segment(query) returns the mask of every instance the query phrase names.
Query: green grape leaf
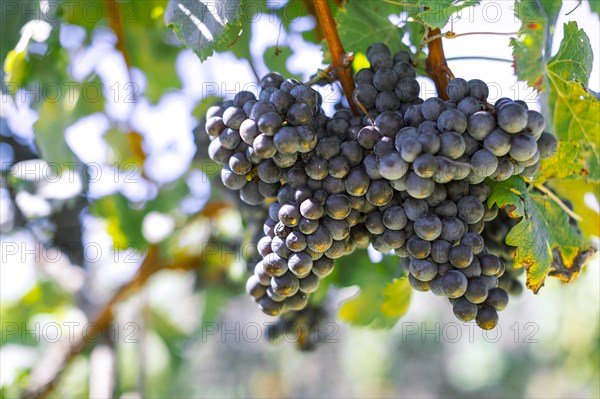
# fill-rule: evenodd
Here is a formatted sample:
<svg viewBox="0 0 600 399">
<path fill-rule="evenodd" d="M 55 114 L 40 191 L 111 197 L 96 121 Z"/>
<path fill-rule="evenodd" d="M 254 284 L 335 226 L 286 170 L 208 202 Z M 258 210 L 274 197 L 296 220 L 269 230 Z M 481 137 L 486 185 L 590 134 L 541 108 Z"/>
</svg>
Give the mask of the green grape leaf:
<svg viewBox="0 0 600 399">
<path fill-rule="evenodd" d="M 535 182 L 540 183 L 552 178 L 563 179 L 576 179 L 589 174 L 589 169 L 586 165 L 587 157 L 587 151 L 591 146 L 585 142 L 579 141 L 564 141 L 560 140 L 557 152 L 552 158 L 542 160 L 540 163 L 540 169 L 534 178 Z"/>
<path fill-rule="evenodd" d="M 579 30 L 576 22 L 570 22 L 564 25 L 564 38 L 556 55 L 547 62 L 546 69 L 549 84 L 548 102 L 550 106 L 551 120 L 551 129 L 559 139 L 568 140 L 584 140 L 595 148 L 600 141 L 600 102 L 597 97 L 588 91 L 586 87 L 592 66 L 593 54 L 589 39 L 583 30 Z"/>
<path fill-rule="evenodd" d="M 600 1 L 596 0 L 589 0 L 589 4 L 591 11 L 595 13 L 600 16 Z"/>
<path fill-rule="evenodd" d="M 288 70 L 286 64 L 287 60 L 293 53 L 292 49 L 286 46 L 284 47 L 279 46 L 277 47 L 273 47 L 267 48 L 264 54 L 264 60 L 267 67 L 269 71 L 278 72 L 285 76 L 290 78 L 301 79 L 300 76 L 291 74 Z"/>
<path fill-rule="evenodd" d="M 506 238 L 506 244 L 516 247 L 515 267 L 525 267 L 527 276 L 527 287 L 535 293 L 543 286 L 547 275 L 555 276 L 567 282 L 572 280 L 576 276 L 595 250 L 583 237 L 577 229 L 570 225 L 568 216 L 560 206 L 546 195 L 528 189 L 523 179 L 516 176 L 502 182 L 490 182 L 491 194 L 488 200 L 488 206 L 496 205 L 502 208 L 506 208 L 510 217 L 521 218 L 518 224 L 511 229 Z"/>
<path fill-rule="evenodd" d="M 394 277 L 400 270 L 398 258 L 386 256 L 380 263 L 372 264 L 366 251 L 358 251 L 340 260 L 338 265 L 339 273 L 334 284 L 345 286 L 356 285 L 360 286 L 360 293 L 341 304 L 339 310 L 338 315 L 341 319 L 354 325 L 367 326 L 374 328 L 390 328 L 394 326 L 400 317 L 406 313 L 410 304 L 411 290 L 406 276 Z M 345 265 L 351 265 L 351 268 Z"/>
<path fill-rule="evenodd" d="M 433 28 L 443 28 L 449 21 L 451 16 L 456 13 L 465 8 L 480 4 L 480 0 L 419 0 L 417 5 L 427 7 L 416 16 L 424 23 Z"/>
<path fill-rule="evenodd" d="M 2 11 L 2 22 L 0 25 L 0 36 L 3 40 L 0 40 L 0 60 L 5 60 L 8 54 L 16 45 L 21 37 L 20 30 L 25 23 L 37 16 L 41 14 L 40 9 L 40 2 L 35 0 L 0 0 L 0 8 Z"/>
<path fill-rule="evenodd" d="M 534 0 L 522 0 L 515 2 L 515 15 L 521 22 L 517 38 L 511 38 L 510 44 L 513 48 L 514 67 L 518 79 L 526 81 L 531 86 L 541 90 L 544 78 L 544 59 L 551 54 L 545 54 L 545 47 L 546 43 L 551 43 L 557 18 L 562 5 L 562 0 L 553 0 L 541 2 Z"/>
<path fill-rule="evenodd" d="M 169 0 L 164 16 L 167 26 L 173 29 L 180 41 L 195 52 L 202 62 L 212 55 L 213 51 L 221 51 L 234 42 L 241 28 L 242 10 L 242 0 L 201 1 L 197 0 Z"/>
<path fill-rule="evenodd" d="M 64 134 L 67 128 L 81 117 L 97 112 L 102 112 L 104 107 L 104 100 L 101 94 L 101 84 L 97 78 L 93 81 L 73 86 L 74 82 L 57 82 L 57 87 L 61 88 L 56 93 L 60 97 L 45 98 L 39 106 L 39 118 L 34 125 L 35 142 L 42 158 L 48 162 L 63 165 L 76 161 L 75 156 L 65 141 Z M 92 98 L 92 93 L 96 93 L 97 97 Z"/>
<path fill-rule="evenodd" d="M 585 198 L 586 194 L 594 196 L 597 201 L 600 197 L 600 185 L 582 181 L 571 180 L 565 181 L 555 180 L 549 183 L 553 191 L 561 198 L 567 201 L 577 215 L 581 217 L 581 221 L 577 224 L 586 238 L 596 237 L 600 237 L 600 213 L 587 204 Z"/>
<path fill-rule="evenodd" d="M 350 52 L 361 52 L 365 53 L 370 44 L 374 42 L 382 42 L 389 46 L 393 51 L 405 50 L 409 50 L 406 45 L 402 43 L 403 33 L 399 27 L 391 23 L 387 16 L 393 15 L 397 15 L 405 11 L 405 7 L 394 3 L 393 1 L 349 1 L 338 11 L 336 18 L 340 39 L 344 46 L 345 51 Z M 331 58 L 327 48 L 325 55 L 325 59 L 327 63 Z M 412 7 L 406 7 L 406 10 L 415 10 L 416 6 Z M 406 2 L 411 3 L 415 0 Z M 323 47 L 326 48 L 326 42 Z"/>
<path fill-rule="evenodd" d="M 171 88 L 180 88 L 180 80 L 175 67 L 177 55 L 179 54 L 180 49 L 167 44 L 162 39 L 164 29 L 148 28 L 141 24 L 130 24 L 126 25 L 125 34 L 127 38 L 127 47 L 128 51 L 131 56 L 132 65 L 142 70 L 146 76 L 146 87 L 144 91 L 145 96 L 152 102 L 156 103 L 164 92 Z"/>
</svg>

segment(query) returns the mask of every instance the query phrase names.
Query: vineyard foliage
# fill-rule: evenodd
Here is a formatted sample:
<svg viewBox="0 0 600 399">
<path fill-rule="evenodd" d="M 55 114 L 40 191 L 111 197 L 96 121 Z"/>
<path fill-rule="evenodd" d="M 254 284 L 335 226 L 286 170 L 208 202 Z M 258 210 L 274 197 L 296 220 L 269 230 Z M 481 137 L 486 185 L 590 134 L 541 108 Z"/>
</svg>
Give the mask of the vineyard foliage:
<svg viewBox="0 0 600 399">
<path fill-rule="evenodd" d="M 296 50 L 284 38 L 293 36 L 322 49 L 324 65 L 333 60 L 322 26 L 314 22 L 315 8 L 311 1 L 218 0 L 209 2 L 193 0 L 95 0 L 73 6 L 67 1 L 1 0 L 3 12 L 1 55 L 4 61 L 2 93 L 18 102 L 23 96 L 36 117 L 33 142 L 16 137 L 3 114 L 0 141 L 13 149 L 10 161 L 2 163 L 2 184 L 13 216 L 1 226 L 3 233 L 30 232 L 41 242 L 50 243 L 68 256 L 73 265 L 85 267 L 85 227 L 82 220 L 89 216 L 101 220 L 114 248 L 125 254 L 134 254 L 141 264 L 132 292 L 140 288 L 153 272 L 163 269 L 195 270 L 197 289 L 206 290 L 206 314 L 215 319 L 228 299 L 242 292 L 246 273 L 232 266 L 241 262 L 236 251 L 217 252 L 213 248 L 239 248 L 252 241 L 252 229 L 262 229 L 261 213 L 250 208 L 222 190 L 217 165 L 208 159 L 203 115 L 222 93 L 196 95 L 197 108 L 181 110 L 175 117 L 189 118 L 195 146 L 188 159 L 170 159 L 185 166 L 175 177 L 163 177 L 152 164 L 156 155 L 148 150 L 156 138 L 144 132 L 135 118 L 143 110 L 159 105 L 167 97 L 184 91 L 178 72 L 192 51 L 203 62 L 222 52 L 255 72 L 263 65 L 287 77 L 300 77 L 288 69 Z M 547 123 L 545 129 L 559 139 L 558 153 L 541 163 L 540 171 L 531 180 L 518 176 L 492 184 L 488 205 L 503 208 L 517 221 L 505 241 L 516 248 L 515 267 L 526 269 L 526 287 L 538 294 L 549 276 L 566 282 L 585 277 L 585 266 L 596 251 L 593 240 L 600 236 L 600 214 L 588 205 L 598 200 L 600 179 L 600 96 L 588 87 L 594 54 L 588 36 L 574 20 L 557 27 L 559 16 L 571 11 L 559 0 L 516 0 L 514 10 L 520 29 L 511 39 L 513 64 L 498 63 L 498 68 L 514 68 L 515 78 L 535 89 Z M 354 71 L 368 65 L 364 54 L 371 43 L 383 42 L 394 51 L 407 50 L 413 55 L 418 75 L 427 76 L 428 31 L 439 28 L 442 40 L 461 40 L 452 29 L 452 22 L 470 7 L 486 1 L 422 0 L 388 1 L 329 1 L 344 50 L 353 53 Z M 339 265 L 312 297 L 314 304 L 324 300 L 330 287 L 360 287 L 360 293 L 339 306 L 339 318 L 354 325 L 391 328 L 409 308 L 412 291 L 396 257 L 386 257 L 373 265 L 365 249 L 338 260 Z M 103 170 L 124 182 L 120 187 L 100 194 L 89 192 L 98 165 L 86 165 L 70 143 L 69 129 L 92 120 L 102 120 Z M 60 286 L 41 282 L 24 298 L 43 298 L 30 308 L 17 305 L 2 306 L 2 316 L 19 322 L 63 304 L 85 303 L 85 309 L 97 305 L 84 295 L 76 295 Z M 49 193 L 49 183 L 28 177 L 23 171 L 28 161 L 46 162 L 63 176 L 69 175 L 79 182 L 79 190 L 67 195 Z M 278 25 L 282 41 L 259 55 L 250 49 L 262 17 Z M 173 227 L 157 239 L 143 229 L 149 217 L 166 214 Z M 101 59 L 107 45 L 109 57 L 117 57 L 121 72 L 103 70 Z M 199 176 L 211 178 L 212 192 L 200 194 L 196 187 Z M 242 237 L 223 226 L 241 218 L 246 234 Z M 21 205 L 24 197 L 37 198 L 42 205 L 32 212 Z M 69 96 L 53 96 L 52 87 L 72 87 Z M 564 33 L 557 52 L 552 52 L 556 30 Z M 144 188 L 128 191 L 127 178 Z M 123 110 L 110 105 L 117 96 L 125 105 Z M 588 0 L 592 11 L 598 15 L 598 1 Z M 184 342 L 184 332 L 177 332 L 174 341 Z M 163 152 L 168 153 L 168 131 Z M 127 84 L 113 86 L 120 78 Z M 74 68 L 85 60 L 86 67 Z"/>
</svg>

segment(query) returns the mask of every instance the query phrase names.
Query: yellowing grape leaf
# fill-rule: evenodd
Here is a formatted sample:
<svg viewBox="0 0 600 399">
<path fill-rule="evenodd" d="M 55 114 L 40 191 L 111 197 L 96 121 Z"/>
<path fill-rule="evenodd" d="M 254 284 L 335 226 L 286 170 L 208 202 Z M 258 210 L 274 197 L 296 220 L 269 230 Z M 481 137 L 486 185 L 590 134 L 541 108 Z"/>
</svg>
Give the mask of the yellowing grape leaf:
<svg viewBox="0 0 600 399">
<path fill-rule="evenodd" d="M 600 140 L 600 102 L 597 97 L 588 91 L 586 87 L 592 66 L 593 53 L 589 39 L 583 30 L 579 30 L 576 22 L 570 22 L 564 25 L 564 37 L 557 54 L 546 64 L 546 72 L 549 83 L 548 87 L 550 111 L 552 116 L 550 121 L 551 130 L 559 139 L 568 140 L 583 140 L 596 148 Z"/>
<path fill-rule="evenodd" d="M 589 170 L 587 166 L 587 159 L 588 152 L 591 146 L 585 142 L 579 141 L 564 141 L 560 140 L 557 152 L 552 158 L 542 160 L 540 163 L 540 169 L 537 175 L 535 176 L 534 181 L 540 183 L 552 178 L 563 179 L 575 179 L 589 174 Z"/>
<path fill-rule="evenodd" d="M 522 21 L 516 38 L 511 38 L 510 44 L 513 48 L 514 67 L 517 77 L 521 80 L 525 80 L 530 86 L 535 87 L 540 90 L 543 82 L 544 72 L 544 57 L 548 58 L 551 54 L 545 54 L 545 44 L 551 43 L 557 18 L 562 5 L 562 0 L 550 0 L 542 2 L 534 0 L 523 0 L 515 2 L 515 17 Z"/>
<path fill-rule="evenodd" d="M 202 62 L 212 55 L 213 51 L 219 51 L 224 49 L 229 45 L 233 43 L 241 28 L 242 10 L 242 0 L 237 0 L 170 0 L 164 14 L 166 25 L 172 28 L 181 42 L 196 53 Z"/>
<path fill-rule="evenodd" d="M 577 229 L 571 225 L 568 216 L 558 204 L 544 194 L 529 190 L 522 178 L 516 176 L 502 182 L 490 182 L 492 191 L 488 201 L 489 206 L 496 205 L 507 210 L 510 217 L 521 218 L 518 224 L 511 229 L 506 238 L 506 244 L 516 247 L 515 267 L 526 267 L 527 281 L 527 287 L 536 294 L 544 284 L 547 274 L 555 276 L 566 282 L 570 281 L 576 276 L 595 250 L 583 237 Z"/>
<path fill-rule="evenodd" d="M 600 186 L 589 182 L 569 180 L 555 180 L 549 183 L 555 193 L 572 207 L 572 209 L 582 220 L 577 224 L 585 237 L 590 238 L 593 236 L 600 237 L 600 213 L 591 207 L 586 203 L 585 196 L 593 195 L 597 200 L 600 199 Z"/>
<path fill-rule="evenodd" d="M 479 4 L 481 0 L 419 0 L 417 5 L 425 8 L 417 16 L 419 19 L 432 28 L 443 28 L 449 21 L 451 16 L 463 9 L 469 7 Z"/>
<path fill-rule="evenodd" d="M 397 257 L 385 256 L 381 262 L 373 264 L 367 255 L 366 251 L 358 251 L 339 260 L 336 272 L 334 284 L 340 286 L 358 285 L 360 289 L 359 294 L 342 303 L 338 314 L 341 319 L 354 325 L 367 326 L 374 328 L 390 328 L 394 326 L 400 317 L 406 313 L 410 304 L 411 290 L 406 277 L 393 278 L 399 273 L 399 261 Z"/>
</svg>

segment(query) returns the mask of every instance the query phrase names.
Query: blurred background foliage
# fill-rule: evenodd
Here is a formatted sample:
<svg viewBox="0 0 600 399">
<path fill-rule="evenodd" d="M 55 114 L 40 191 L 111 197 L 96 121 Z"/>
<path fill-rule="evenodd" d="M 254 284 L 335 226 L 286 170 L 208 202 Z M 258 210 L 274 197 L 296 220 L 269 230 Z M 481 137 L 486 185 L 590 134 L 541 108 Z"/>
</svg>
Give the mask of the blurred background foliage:
<svg viewBox="0 0 600 399">
<path fill-rule="evenodd" d="M 264 216 L 221 189 L 217 166 L 206 157 L 207 137 L 201 131 L 201 116 L 211 104 L 242 89 L 256 88 L 257 78 L 271 69 L 306 81 L 323 67 L 322 36 L 312 15 L 314 8 L 310 1 L 248 1 L 238 28 L 222 51 L 202 64 L 191 50 L 184 48 L 164 22 L 167 0 L 96 0 L 83 2 L 55 0 L 0 0 L 2 14 L 0 51 L 3 62 L 0 143 L 2 186 L 0 190 L 0 224 L 2 252 L 0 288 L 2 335 L 0 343 L 0 397 L 33 396 L 53 381 L 50 397 L 438 397 L 600 397 L 599 272 L 596 257 L 578 280 L 568 286 L 551 280 L 538 297 L 527 291 L 503 313 L 497 337 L 455 322 L 444 303 L 431 296 L 415 294 L 401 323 L 378 310 L 379 293 L 400 273 L 397 260 L 360 252 L 341 260 L 335 272 L 314 297 L 327 311 L 319 330 L 323 342 L 315 352 L 298 352 L 294 333 L 273 345 L 262 335 L 269 320 L 243 293 L 247 265 L 257 257 L 250 244 L 261 231 Z M 484 40 L 450 44 L 445 50 L 456 74 L 495 82 L 508 95 L 538 106 L 533 90 L 514 77 L 510 65 L 498 59 L 479 63 L 459 58 L 469 55 L 512 58 L 506 36 L 500 47 L 491 46 Z M 582 227 L 586 236 L 598 236 L 597 186 L 590 183 L 553 181 L 552 188 L 568 200 L 586 222 Z M 598 54 L 598 1 L 580 3 L 569 17 L 588 31 Z M 370 25 L 394 12 L 395 2 L 380 2 L 381 14 L 361 14 L 362 3 L 335 16 L 350 22 L 363 16 Z M 417 23 L 406 23 L 391 44 L 414 50 L 421 39 Z M 331 109 L 342 99 L 338 88 L 333 84 L 319 88 Z M 498 4 L 506 24 L 518 29 L 509 1 Z M 490 21 L 478 17 L 449 22 L 473 30 Z M 580 1 L 565 1 L 554 22 L 560 22 Z M 365 47 L 361 41 L 341 31 L 346 49 Z M 590 87 L 598 87 L 598 59 L 596 54 Z M 336 319 L 338 303 L 355 295 L 360 286 L 362 299 L 346 301 Z M 392 327 L 382 331 L 346 326 L 345 319 L 361 326 Z M 434 95 L 432 82 L 424 77 L 422 94 Z M 399 279 L 390 294 L 404 292 Z M 393 33 L 401 23 L 397 22 L 381 34 Z M 341 2 L 330 2 L 335 12 Z M 398 306 L 408 306 L 406 297 Z"/>
</svg>

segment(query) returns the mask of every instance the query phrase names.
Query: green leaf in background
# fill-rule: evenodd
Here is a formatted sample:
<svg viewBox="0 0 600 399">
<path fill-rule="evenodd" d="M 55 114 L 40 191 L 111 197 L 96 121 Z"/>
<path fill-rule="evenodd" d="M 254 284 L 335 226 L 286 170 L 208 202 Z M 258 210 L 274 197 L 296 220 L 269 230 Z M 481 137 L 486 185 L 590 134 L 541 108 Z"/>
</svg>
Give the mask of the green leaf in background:
<svg viewBox="0 0 600 399">
<path fill-rule="evenodd" d="M 516 247 L 515 267 L 525 267 L 527 274 L 527 287 L 535 293 L 544 285 L 545 277 L 556 269 L 556 265 L 560 265 L 564 269 L 558 277 L 568 282 L 580 271 L 588 257 L 594 250 L 582 236 L 579 231 L 570 224 L 568 216 L 560 206 L 547 196 L 534 191 L 530 191 L 521 177 L 516 176 L 502 182 L 490 182 L 491 194 L 488 200 L 488 206 L 497 205 L 501 208 L 506 208 L 511 218 L 521 218 L 520 222 L 512 228 L 506 238 L 506 244 Z"/>
<path fill-rule="evenodd" d="M 552 116 L 551 121 L 552 130 L 559 139 L 568 140 L 583 140 L 593 146 L 597 146 L 600 141 L 600 101 L 594 95 L 587 91 L 586 87 L 592 67 L 593 54 L 589 39 L 583 30 L 579 30 L 576 22 L 570 22 L 564 25 L 564 37 L 557 54 L 546 64 L 546 73 L 548 77 L 549 103 Z"/>
<path fill-rule="evenodd" d="M 143 138 L 138 132 L 122 132 L 121 130 L 113 128 L 104 133 L 103 137 L 110 148 L 107 164 L 130 165 L 137 165 L 141 169 L 144 159 L 144 155 L 141 148 Z"/>
<path fill-rule="evenodd" d="M 112 237 L 115 247 L 121 249 L 125 249 L 134 244 L 136 251 L 142 251 L 146 248 L 148 244 L 142 233 L 142 225 L 145 215 L 144 210 L 134 209 L 127 198 L 123 195 L 119 193 L 101 198 L 93 203 L 90 207 L 91 213 L 106 220 L 107 224 L 107 232 Z"/>
<path fill-rule="evenodd" d="M 585 182 L 580 180 L 576 181 L 575 180 L 561 181 L 556 180 L 549 183 L 553 191 L 562 199 L 568 201 L 568 205 L 570 205 L 575 213 L 581 217 L 581 221 L 577 224 L 585 237 L 590 238 L 593 236 L 600 237 L 600 213 L 588 205 L 585 198 L 586 194 L 594 196 L 597 201 L 600 196 L 600 187 L 596 184 Z"/>
<path fill-rule="evenodd" d="M 337 267 L 340 271 L 334 284 L 343 286 L 358 285 L 361 292 L 356 296 L 342 303 L 338 314 L 341 319 L 354 325 L 367 326 L 374 328 L 390 328 L 394 326 L 400 317 L 406 313 L 410 304 L 411 290 L 406 277 L 396 278 L 400 271 L 399 259 L 393 256 L 385 256 L 381 262 L 372 265 L 366 250 L 354 252 L 354 253 L 340 260 Z"/>
<path fill-rule="evenodd" d="M 161 32 L 154 29 L 148 29 L 136 23 L 126 27 L 126 35 L 128 39 L 128 50 L 131 55 L 132 64 L 143 71 L 146 76 L 146 86 L 144 94 L 152 103 L 156 103 L 167 90 L 180 87 L 181 83 L 175 67 L 177 56 L 180 50 L 163 42 Z"/>
<path fill-rule="evenodd" d="M 587 156 L 586 149 L 590 147 L 588 144 L 580 141 L 559 141 L 558 151 L 552 158 L 541 160 L 539 173 L 535 176 L 534 181 L 540 183 L 552 178 L 565 179 L 575 179 L 586 175 L 590 172 L 586 167 Z"/>
<path fill-rule="evenodd" d="M 480 4 L 480 0 L 420 0 L 416 3 L 420 6 L 427 7 L 417 15 L 422 22 L 433 28 L 443 28 L 449 21 L 451 16 L 456 13 L 465 8 Z"/>
<path fill-rule="evenodd" d="M 521 22 L 517 38 L 511 38 L 510 44 L 513 48 L 514 67 L 518 80 L 525 80 L 531 86 L 541 90 L 544 78 L 544 60 L 551 54 L 545 54 L 545 50 L 550 48 L 549 44 L 551 43 L 557 18 L 562 5 L 562 0 L 553 0 L 541 2 L 533 0 L 515 1 L 515 15 Z"/>
<path fill-rule="evenodd" d="M 15 47 L 19 40 L 20 36 L 20 30 L 27 20 L 39 14 L 39 8 L 40 2 L 35 0 L 0 0 L 0 8 L 2 11 L 2 22 L 0 25 L 0 54 L 0 60 L 5 60 L 9 51 Z M 28 14 L 23 14 L 21 10 L 28 10 Z"/>
<path fill-rule="evenodd" d="M 167 90 L 180 87 L 181 83 L 175 67 L 180 48 L 167 44 L 166 39 L 171 32 L 164 25 L 163 19 L 165 8 L 167 4 L 167 0 L 146 0 L 130 3 L 120 8 L 130 8 L 129 4 L 136 5 L 130 12 L 131 18 L 136 20 L 129 22 L 124 19 L 123 25 L 125 37 L 125 45 L 131 57 L 131 61 L 133 66 L 142 70 L 146 76 L 146 88 L 144 93 L 151 102 L 156 103 Z"/>
<path fill-rule="evenodd" d="M 103 111 L 104 107 L 104 99 L 102 95 L 102 87 L 99 79 L 88 82 L 80 83 L 65 81 L 56 82 L 57 89 L 56 94 L 61 96 L 44 99 L 39 108 L 39 118 L 34 127 L 36 144 L 43 159 L 51 163 L 64 164 L 75 161 L 76 157 L 66 143 L 64 136 L 66 128 L 80 118 L 84 116 Z"/>
<path fill-rule="evenodd" d="M 225 0 L 206 2 L 195 0 L 170 0 L 164 15 L 166 24 L 175 31 L 176 35 L 184 44 L 195 52 L 202 61 L 206 60 L 215 51 L 222 51 L 235 40 L 241 28 L 242 0 Z"/>
<path fill-rule="evenodd" d="M 389 46 L 393 51 L 408 50 L 407 46 L 402 43 L 403 33 L 401 29 L 390 22 L 388 16 L 395 14 L 397 15 L 405 11 L 404 7 L 393 2 L 379 1 L 350 1 L 345 3 L 343 8 L 340 8 L 336 18 L 340 38 L 347 52 L 361 52 L 365 53 L 370 44 L 374 42 L 382 42 Z M 331 58 L 327 50 L 325 56 L 326 63 Z M 415 7 L 407 7 L 407 9 L 416 9 L 416 4 Z"/>
<path fill-rule="evenodd" d="M 264 59 L 265 63 L 269 70 L 269 71 L 278 72 L 285 76 L 291 78 L 300 79 L 302 78 L 298 75 L 291 74 L 288 70 L 286 64 L 288 58 L 293 54 L 293 50 L 289 47 L 285 46 L 280 46 L 276 47 L 271 47 L 267 48 L 264 54 Z"/>
<path fill-rule="evenodd" d="M 600 1 L 596 0 L 588 0 L 591 11 L 599 15 L 600 17 Z"/>
</svg>

